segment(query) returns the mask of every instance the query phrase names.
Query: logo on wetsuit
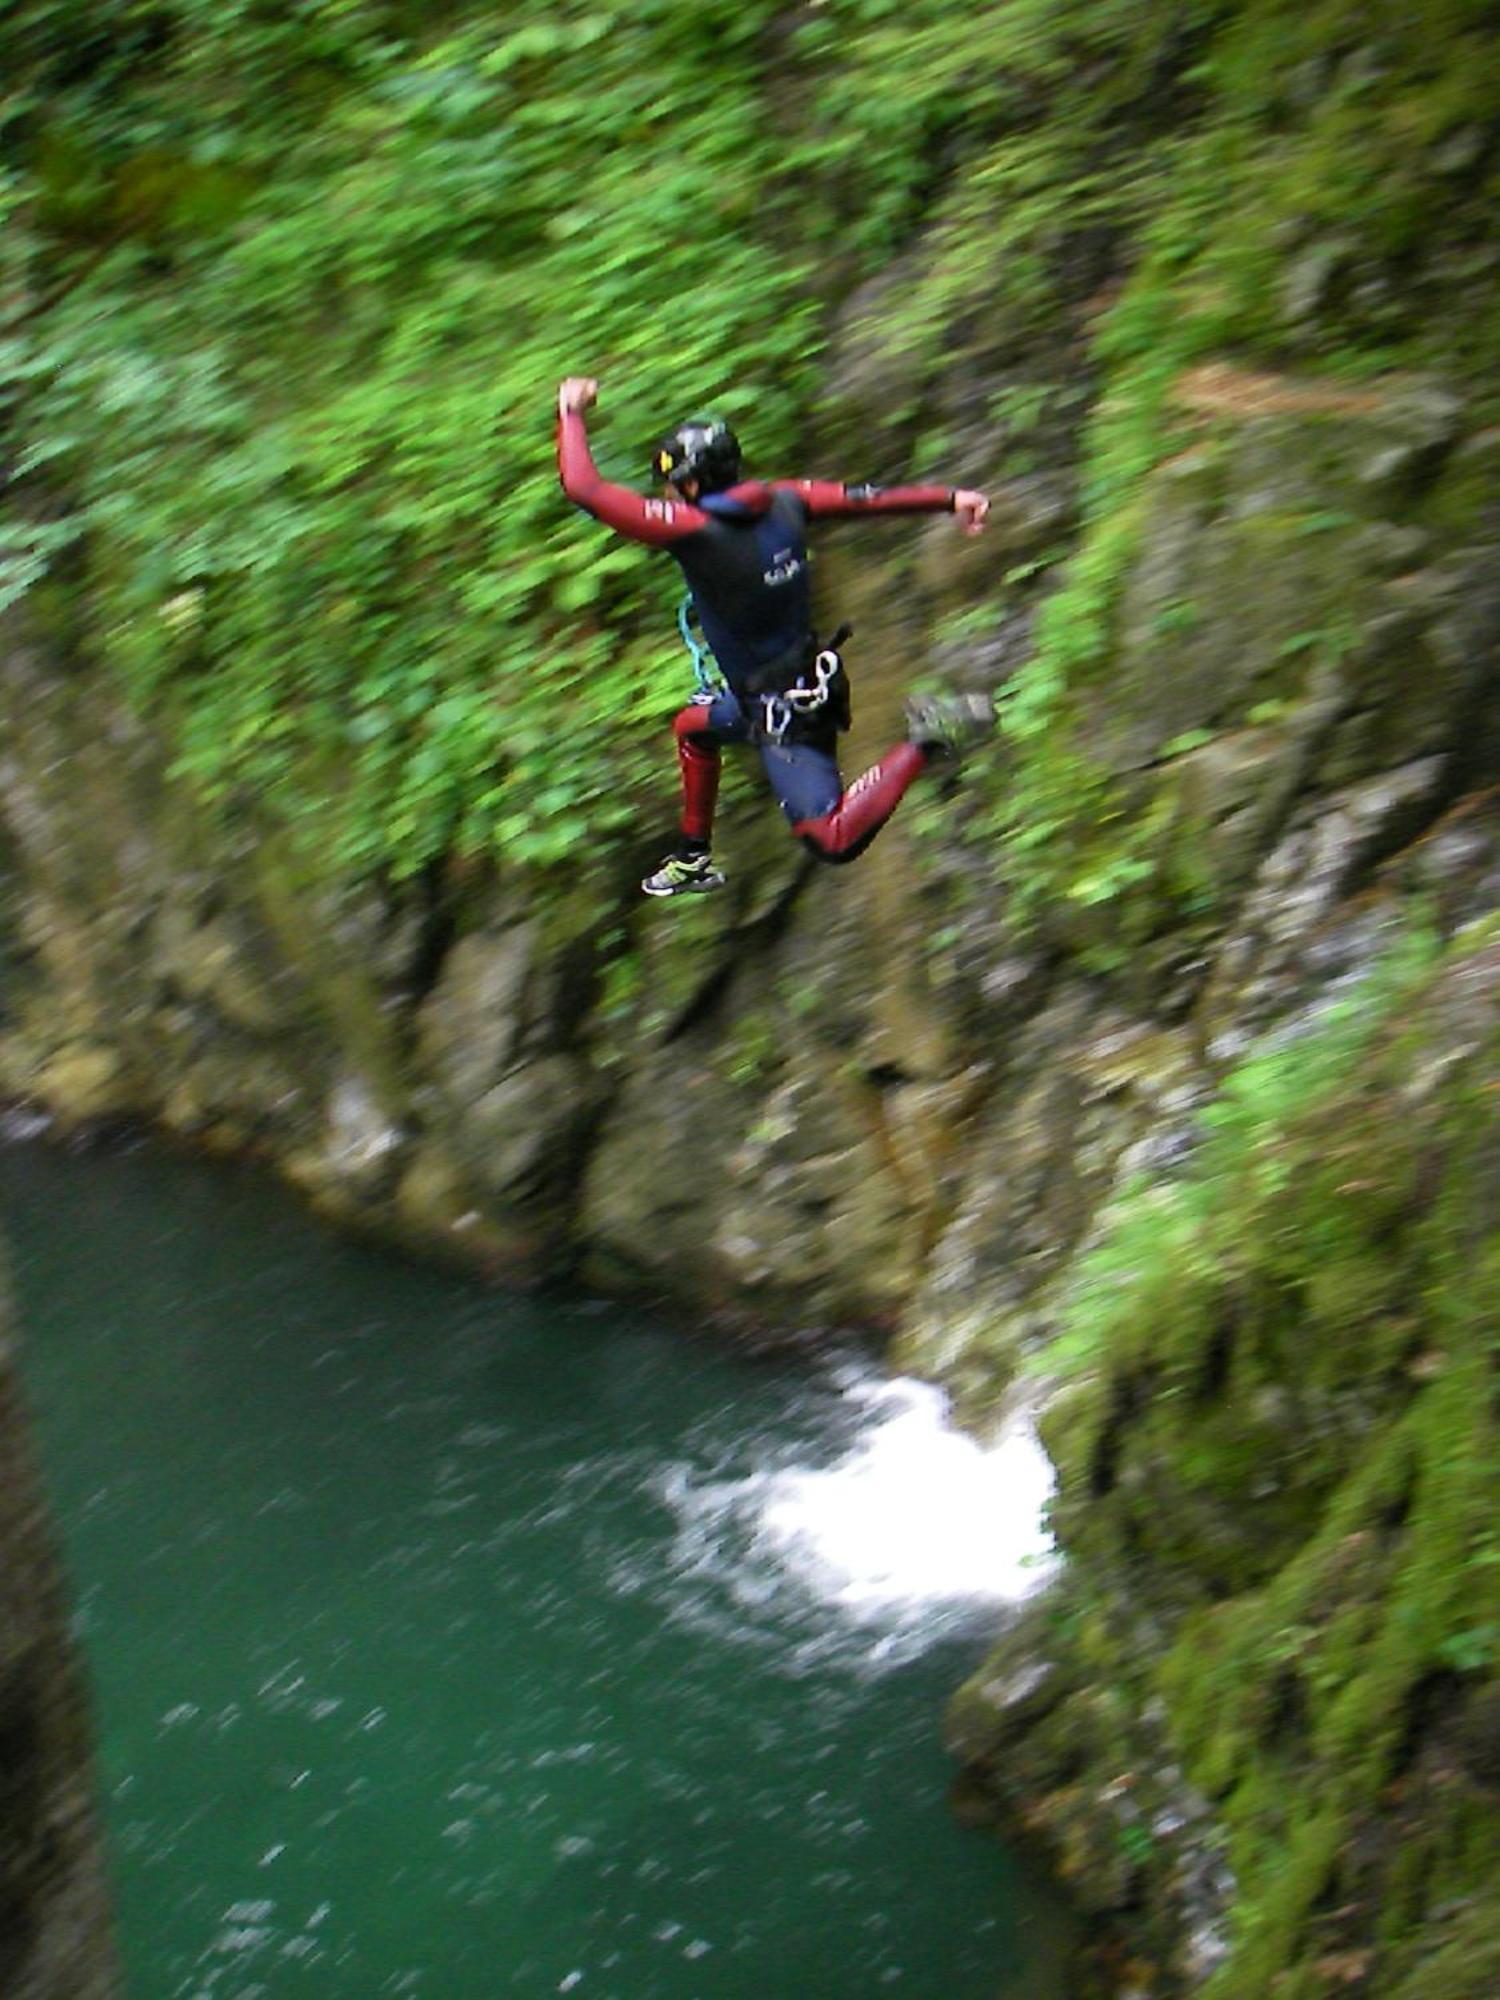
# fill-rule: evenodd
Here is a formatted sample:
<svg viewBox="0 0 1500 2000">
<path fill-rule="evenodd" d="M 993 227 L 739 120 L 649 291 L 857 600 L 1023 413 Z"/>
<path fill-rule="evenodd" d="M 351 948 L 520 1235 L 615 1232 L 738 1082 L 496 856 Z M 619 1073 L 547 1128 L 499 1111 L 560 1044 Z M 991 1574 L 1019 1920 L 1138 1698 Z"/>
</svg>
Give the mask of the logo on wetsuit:
<svg viewBox="0 0 1500 2000">
<path fill-rule="evenodd" d="M 762 573 L 764 582 L 772 587 L 792 582 L 805 566 L 803 558 L 792 548 L 784 548 L 776 551 L 769 566 Z"/>
</svg>

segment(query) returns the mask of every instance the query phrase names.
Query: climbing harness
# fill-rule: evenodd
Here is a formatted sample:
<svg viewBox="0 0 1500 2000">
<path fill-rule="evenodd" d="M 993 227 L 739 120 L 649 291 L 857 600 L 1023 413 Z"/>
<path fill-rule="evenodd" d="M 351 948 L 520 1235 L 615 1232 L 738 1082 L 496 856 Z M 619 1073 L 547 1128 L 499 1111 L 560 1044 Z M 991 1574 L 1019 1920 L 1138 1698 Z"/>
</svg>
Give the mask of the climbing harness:
<svg viewBox="0 0 1500 2000">
<path fill-rule="evenodd" d="M 850 635 L 850 627 L 841 625 L 830 645 L 816 652 L 809 669 L 783 690 L 761 694 L 761 733 L 767 742 L 781 745 L 797 724 L 832 721 L 835 729 L 847 727 L 847 683 L 842 658 L 837 649 Z M 833 713 L 825 719 L 820 712 L 832 706 Z"/>
<path fill-rule="evenodd" d="M 841 731 L 849 727 L 849 688 L 840 648 L 853 633 L 851 624 L 840 624 L 828 645 L 814 652 L 810 661 L 788 685 L 749 697 L 760 706 L 754 734 L 761 740 L 779 746 L 789 741 Z M 712 663 L 712 654 L 693 629 L 694 602 L 691 593 L 683 598 L 678 615 L 678 629 L 692 659 L 695 683 L 691 704 L 710 705 L 728 686 Z"/>
</svg>

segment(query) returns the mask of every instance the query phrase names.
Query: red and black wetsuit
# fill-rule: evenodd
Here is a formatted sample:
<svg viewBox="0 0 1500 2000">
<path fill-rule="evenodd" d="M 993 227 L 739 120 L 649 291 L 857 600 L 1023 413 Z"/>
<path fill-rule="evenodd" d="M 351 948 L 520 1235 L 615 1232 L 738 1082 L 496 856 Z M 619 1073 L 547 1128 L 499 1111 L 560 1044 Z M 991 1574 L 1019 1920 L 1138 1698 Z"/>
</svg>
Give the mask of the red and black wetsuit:
<svg viewBox="0 0 1500 2000">
<path fill-rule="evenodd" d="M 743 483 L 698 501 L 649 498 L 602 478 L 593 460 L 581 412 L 559 420 L 558 469 L 567 497 L 618 533 L 670 553 L 683 569 L 705 638 L 731 691 L 712 704 L 694 703 L 676 718 L 675 730 L 684 785 L 682 832 L 692 843 L 707 843 L 717 791 L 719 742 L 759 740 L 765 768 L 796 834 L 821 858 L 842 862 L 864 851 L 926 759 L 920 749 L 902 743 L 844 792 L 829 744 L 760 741 L 753 714 L 758 697 L 786 686 L 810 660 L 814 642 L 805 527 L 813 519 L 953 510 L 953 490 L 934 486 L 878 487 L 806 480 Z"/>
</svg>

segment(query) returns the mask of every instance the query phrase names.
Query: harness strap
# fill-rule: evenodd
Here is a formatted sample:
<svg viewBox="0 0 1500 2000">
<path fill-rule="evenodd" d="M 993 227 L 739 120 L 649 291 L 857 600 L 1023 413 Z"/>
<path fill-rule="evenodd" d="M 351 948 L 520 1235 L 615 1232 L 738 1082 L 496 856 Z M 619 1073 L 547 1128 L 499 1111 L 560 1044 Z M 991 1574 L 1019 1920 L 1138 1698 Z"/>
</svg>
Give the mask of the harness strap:
<svg viewBox="0 0 1500 2000">
<path fill-rule="evenodd" d="M 709 650 L 694 634 L 691 623 L 693 597 L 689 594 L 682 599 L 678 615 L 678 628 L 692 658 L 697 698 L 710 700 L 722 690 L 723 682 L 709 662 L 710 656 Z"/>
</svg>

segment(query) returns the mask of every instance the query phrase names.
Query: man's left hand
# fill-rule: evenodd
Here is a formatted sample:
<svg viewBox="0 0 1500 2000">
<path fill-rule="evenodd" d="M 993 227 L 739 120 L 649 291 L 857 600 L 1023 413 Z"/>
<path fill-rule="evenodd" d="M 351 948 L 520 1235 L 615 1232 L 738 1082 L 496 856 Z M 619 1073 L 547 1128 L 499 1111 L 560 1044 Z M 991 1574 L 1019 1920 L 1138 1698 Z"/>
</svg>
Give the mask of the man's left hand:
<svg viewBox="0 0 1500 2000">
<path fill-rule="evenodd" d="M 953 511 L 960 521 L 965 532 L 970 535 L 978 534 L 981 530 L 990 506 L 989 498 L 979 490 L 956 490 L 953 497 Z"/>
</svg>

